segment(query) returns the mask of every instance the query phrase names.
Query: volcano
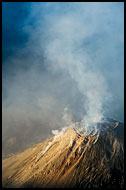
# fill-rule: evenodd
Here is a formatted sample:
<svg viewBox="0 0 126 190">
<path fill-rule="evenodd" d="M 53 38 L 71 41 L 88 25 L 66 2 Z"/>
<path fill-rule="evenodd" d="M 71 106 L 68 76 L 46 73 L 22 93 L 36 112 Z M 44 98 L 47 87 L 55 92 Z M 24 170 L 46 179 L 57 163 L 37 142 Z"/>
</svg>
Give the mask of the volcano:
<svg viewBox="0 0 126 190">
<path fill-rule="evenodd" d="M 51 138 L 28 149 L 23 152 L 12 155 L 7 157 L 2 160 L 2 181 L 3 187 L 34 188 L 40 187 L 43 188 L 85 188 L 100 188 L 104 187 L 111 188 L 123 188 L 124 186 L 124 123 L 111 119 L 106 119 L 108 120 L 103 120 L 97 124 L 100 133 L 94 133 L 86 134 L 79 130 L 79 126 L 80 122 L 75 123 L 65 130 L 58 135 Z"/>
</svg>

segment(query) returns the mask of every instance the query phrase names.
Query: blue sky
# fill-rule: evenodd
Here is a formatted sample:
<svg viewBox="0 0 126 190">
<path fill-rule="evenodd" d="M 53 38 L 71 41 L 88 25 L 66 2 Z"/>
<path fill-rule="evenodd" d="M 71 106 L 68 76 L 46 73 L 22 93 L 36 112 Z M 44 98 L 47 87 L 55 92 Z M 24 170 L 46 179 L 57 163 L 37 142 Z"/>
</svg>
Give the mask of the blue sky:
<svg viewBox="0 0 126 190">
<path fill-rule="evenodd" d="M 3 126 L 6 136 L 8 137 L 7 129 L 11 128 L 12 134 L 23 132 L 23 125 L 27 131 L 31 134 L 38 125 L 38 135 L 42 132 L 46 134 L 53 129 L 58 128 L 61 122 L 62 114 L 65 107 L 68 107 L 73 116 L 74 120 L 91 118 L 98 115 L 102 115 L 115 118 L 123 121 L 124 106 L 124 3 L 117 2 L 111 3 L 71 3 L 67 2 L 65 3 L 57 2 L 53 3 L 49 2 L 20 2 L 2 2 L 2 54 L 3 58 L 2 65 L 3 78 L 2 82 L 3 88 Z"/>
<path fill-rule="evenodd" d="M 23 27 L 25 20 L 28 15 L 28 9 L 25 3 L 3 3 L 2 6 L 2 19 L 3 17 L 2 24 L 2 33 L 3 57 L 4 61 L 13 51 L 14 47 L 16 47 L 16 48 L 21 46 L 25 43 L 27 39 L 27 35 L 22 32 L 21 28 Z"/>
</svg>

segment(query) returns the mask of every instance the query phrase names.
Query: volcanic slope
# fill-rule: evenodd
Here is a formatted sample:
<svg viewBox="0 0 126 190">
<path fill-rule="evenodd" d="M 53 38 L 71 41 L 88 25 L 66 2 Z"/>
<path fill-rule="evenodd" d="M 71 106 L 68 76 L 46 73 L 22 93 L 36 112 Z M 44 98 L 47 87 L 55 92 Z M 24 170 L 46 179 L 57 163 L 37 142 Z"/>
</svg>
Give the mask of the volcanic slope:
<svg viewBox="0 0 126 190">
<path fill-rule="evenodd" d="M 99 134 L 93 135 L 85 135 L 77 129 L 76 123 L 72 126 L 63 132 L 58 136 L 53 137 L 22 152 L 8 157 L 2 160 L 2 181 L 3 187 L 25 187 L 29 188 L 42 187 L 68 187 L 70 188 L 75 187 L 79 188 L 80 187 L 96 188 L 103 187 L 124 187 L 124 146 L 123 131 L 124 127 L 123 123 L 110 119 L 109 122 L 104 122 L 100 124 L 101 129 Z"/>
</svg>

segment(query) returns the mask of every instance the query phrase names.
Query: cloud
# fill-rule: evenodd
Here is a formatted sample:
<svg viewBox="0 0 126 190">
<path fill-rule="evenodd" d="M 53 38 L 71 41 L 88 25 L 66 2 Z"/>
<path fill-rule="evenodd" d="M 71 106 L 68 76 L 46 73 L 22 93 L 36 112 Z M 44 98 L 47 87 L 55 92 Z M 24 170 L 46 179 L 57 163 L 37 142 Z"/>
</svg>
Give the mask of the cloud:
<svg viewBox="0 0 126 190">
<path fill-rule="evenodd" d="M 45 52 L 49 67 L 55 72 L 57 72 L 61 69 L 63 71 L 68 71 L 71 79 L 77 83 L 77 87 L 79 91 L 82 95 L 84 100 L 84 105 L 83 107 L 86 111 L 86 116 L 84 116 L 84 121 L 88 122 L 92 121 L 94 117 L 102 117 L 105 112 L 104 105 L 110 101 L 111 93 L 107 88 L 107 82 L 104 75 L 103 69 L 104 65 L 108 59 L 108 54 L 105 53 L 104 48 L 107 52 L 110 51 L 115 56 L 116 50 L 113 45 L 109 44 L 109 41 L 113 42 L 114 45 L 123 41 L 120 35 L 116 41 L 115 37 L 119 33 L 118 29 L 114 34 L 117 33 L 113 38 L 114 26 L 119 22 L 119 18 L 115 23 L 115 17 L 112 16 L 115 10 L 111 11 L 112 9 L 112 4 L 88 4 L 84 3 L 81 9 L 78 5 L 78 8 L 75 12 L 71 11 L 67 12 L 64 16 L 58 17 L 53 17 L 50 22 L 50 16 L 49 19 L 49 25 L 47 25 L 47 33 L 49 37 L 45 46 Z M 99 56 L 103 55 L 105 60 L 100 64 L 104 64 L 101 66 L 102 69 L 99 68 L 99 62 L 97 65 L 96 55 L 102 50 Z M 90 44 L 90 39 L 92 39 L 91 43 L 93 43 L 94 47 L 92 50 L 89 46 L 88 52 L 85 47 L 85 40 L 87 46 L 87 38 Z M 98 45 L 96 39 L 99 39 Z M 89 10 L 92 12 L 89 14 Z M 94 48 L 97 44 L 96 49 Z"/>
<path fill-rule="evenodd" d="M 62 113 L 65 107 L 69 108 L 71 117 L 73 122 L 82 119 L 88 122 L 93 118 L 105 115 L 109 117 L 113 117 L 119 120 L 123 120 L 123 109 L 124 99 L 123 94 L 124 90 L 123 85 L 123 53 L 124 38 L 123 29 L 124 27 L 123 10 L 124 12 L 123 3 L 62 3 L 48 3 L 44 2 L 38 3 L 33 2 L 29 4 L 25 2 L 25 6 L 28 10 L 28 14 L 24 22 L 16 19 L 21 22 L 20 29 L 23 35 L 28 37 L 21 47 L 15 46 L 15 53 L 8 56 L 3 65 L 3 104 L 2 108 L 3 116 L 3 133 L 6 140 L 16 135 L 16 139 L 23 139 L 26 145 L 42 139 L 44 133 L 45 139 L 54 129 L 58 130 L 63 126 Z M 11 134 L 9 132 L 11 128 Z"/>
</svg>

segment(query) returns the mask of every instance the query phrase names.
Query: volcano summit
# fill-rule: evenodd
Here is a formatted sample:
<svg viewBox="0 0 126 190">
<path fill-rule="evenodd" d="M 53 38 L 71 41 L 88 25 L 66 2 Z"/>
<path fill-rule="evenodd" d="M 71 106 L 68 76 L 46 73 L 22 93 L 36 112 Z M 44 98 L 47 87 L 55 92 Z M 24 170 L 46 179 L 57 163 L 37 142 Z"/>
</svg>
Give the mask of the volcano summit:
<svg viewBox="0 0 126 190">
<path fill-rule="evenodd" d="M 97 123 L 100 132 L 95 134 L 91 133 L 87 135 L 79 129 L 80 122 L 71 125 L 70 127 L 63 130 L 57 135 L 20 153 L 7 157 L 3 161 L 2 165 L 3 167 L 2 171 L 3 175 L 2 179 L 3 187 L 25 187 L 29 188 L 38 187 L 45 187 L 43 188 L 52 187 L 67 187 L 72 188 L 74 187 L 79 188 L 83 187 L 86 188 L 115 187 L 115 188 L 124 186 L 124 144 L 123 133 L 124 127 L 123 123 L 116 121 L 112 119 L 107 119 Z"/>
</svg>

